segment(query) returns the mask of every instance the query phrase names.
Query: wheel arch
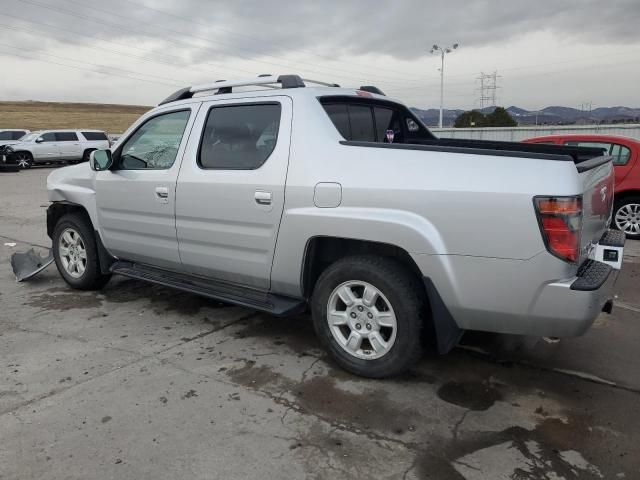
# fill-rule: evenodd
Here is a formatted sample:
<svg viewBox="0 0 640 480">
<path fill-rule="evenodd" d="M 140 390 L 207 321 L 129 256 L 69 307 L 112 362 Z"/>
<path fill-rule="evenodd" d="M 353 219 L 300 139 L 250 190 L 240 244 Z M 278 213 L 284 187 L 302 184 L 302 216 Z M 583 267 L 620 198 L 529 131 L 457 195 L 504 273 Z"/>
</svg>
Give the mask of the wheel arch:
<svg viewBox="0 0 640 480">
<path fill-rule="evenodd" d="M 116 259 L 105 248 L 98 230 L 96 229 L 89 213 L 84 206 L 74 203 L 66 201 L 58 201 L 51 203 L 47 209 L 47 234 L 53 241 L 53 235 L 57 222 L 65 215 L 71 213 L 77 213 L 81 215 L 88 221 L 91 228 L 94 232 L 98 253 L 100 268 L 103 274 L 109 273 L 111 266 Z"/>
<path fill-rule="evenodd" d="M 458 326 L 445 304 L 432 280 L 423 274 L 411 255 L 403 248 L 388 243 L 329 236 L 316 236 L 308 239 L 304 252 L 300 279 L 304 298 L 310 298 L 317 280 L 324 269 L 339 259 L 355 255 L 377 255 L 392 258 L 410 271 L 424 297 L 429 311 L 427 328 L 431 328 L 439 353 L 446 353 L 457 343 L 463 332 Z"/>
</svg>

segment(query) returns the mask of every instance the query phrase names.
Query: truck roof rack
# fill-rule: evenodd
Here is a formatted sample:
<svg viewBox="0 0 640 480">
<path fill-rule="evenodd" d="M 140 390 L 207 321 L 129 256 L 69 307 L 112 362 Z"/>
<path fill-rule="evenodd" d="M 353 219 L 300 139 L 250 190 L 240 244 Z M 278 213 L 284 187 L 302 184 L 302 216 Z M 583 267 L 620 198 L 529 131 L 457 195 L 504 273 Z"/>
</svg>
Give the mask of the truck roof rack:
<svg viewBox="0 0 640 480">
<path fill-rule="evenodd" d="M 262 74 L 255 78 L 236 80 L 220 80 L 210 83 L 183 88 L 175 92 L 158 104 L 160 105 L 191 98 L 197 93 L 208 91 L 216 91 L 216 94 L 225 94 L 232 93 L 234 87 L 255 86 L 270 88 L 280 88 L 284 89 L 295 88 L 302 88 L 309 84 L 315 84 L 330 87 L 339 87 L 338 84 L 325 82 L 309 79 L 304 79 L 297 75 L 281 75 L 277 76 L 268 74 Z"/>
</svg>

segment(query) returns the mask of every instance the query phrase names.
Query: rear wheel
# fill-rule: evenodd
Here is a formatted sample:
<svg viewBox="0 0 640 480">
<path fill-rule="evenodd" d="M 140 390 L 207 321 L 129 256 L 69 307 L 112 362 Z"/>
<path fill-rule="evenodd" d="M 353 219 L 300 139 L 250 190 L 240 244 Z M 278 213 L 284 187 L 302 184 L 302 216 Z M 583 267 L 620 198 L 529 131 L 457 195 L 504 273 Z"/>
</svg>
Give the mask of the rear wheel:
<svg viewBox="0 0 640 480">
<path fill-rule="evenodd" d="M 53 237 L 53 249 L 56 265 L 63 278 L 72 288 L 84 290 L 92 290 L 99 289 L 107 283 L 110 277 L 101 273 L 95 237 L 91 224 L 85 216 L 77 213 L 71 213 L 60 218 L 55 227 Z"/>
<path fill-rule="evenodd" d="M 407 269 L 391 259 L 371 256 L 357 256 L 342 259 L 329 266 L 318 279 L 312 298 L 312 313 L 315 330 L 324 346 L 340 366 L 354 374 L 372 378 L 382 378 L 399 374 L 408 369 L 420 358 L 422 345 L 421 336 L 426 306 L 419 284 Z"/>
<path fill-rule="evenodd" d="M 95 150 L 96 149 L 88 149 L 84 151 L 82 158 L 82 162 L 87 162 L 89 161 L 91 152 Z"/>
<path fill-rule="evenodd" d="M 19 168 L 24 169 L 30 169 L 33 163 L 33 158 L 29 152 L 16 152 L 14 154 L 16 162 Z"/>
<path fill-rule="evenodd" d="M 615 202 L 613 218 L 613 226 L 619 230 L 624 232 L 628 238 L 635 239 L 640 239 L 640 197 L 627 197 Z"/>
</svg>

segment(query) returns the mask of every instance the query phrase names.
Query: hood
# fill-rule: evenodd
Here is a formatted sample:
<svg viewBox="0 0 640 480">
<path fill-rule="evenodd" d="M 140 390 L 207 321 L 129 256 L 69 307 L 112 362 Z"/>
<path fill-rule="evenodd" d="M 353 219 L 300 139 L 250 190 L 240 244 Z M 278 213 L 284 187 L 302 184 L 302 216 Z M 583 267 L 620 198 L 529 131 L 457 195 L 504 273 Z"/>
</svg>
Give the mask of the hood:
<svg viewBox="0 0 640 480">
<path fill-rule="evenodd" d="M 3 147 L 11 145 L 15 145 L 21 143 L 23 143 L 17 140 L 3 140 L 5 141 L 0 141 L 0 147 Z"/>
</svg>

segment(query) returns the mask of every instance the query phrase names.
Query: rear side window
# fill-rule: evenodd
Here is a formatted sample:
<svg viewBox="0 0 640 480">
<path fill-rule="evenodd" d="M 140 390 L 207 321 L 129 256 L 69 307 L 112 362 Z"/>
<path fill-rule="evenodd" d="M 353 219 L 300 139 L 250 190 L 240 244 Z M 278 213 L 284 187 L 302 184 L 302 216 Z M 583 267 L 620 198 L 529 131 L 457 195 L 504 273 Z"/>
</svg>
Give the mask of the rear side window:
<svg viewBox="0 0 640 480">
<path fill-rule="evenodd" d="M 89 141 L 92 141 L 109 140 L 104 132 L 82 132 L 82 134 L 85 138 L 85 139 Z"/>
<path fill-rule="evenodd" d="M 27 132 L 25 131 L 14 131 L 12 137 L 13 140 L 17 140 L 21 138 L 26 135 Z"/>
<path fill-rule="evenodd" d="M 629 161 L 631 153 L 629 148 L 618 144 L 613 144 L 610 154 L 613 158 L 613 165 L 625 165 Z"/>
<path fill-rule="evenodd" d="M 198 165 L 204 169 L 224 169 L 249 170 L 259 168 L 268 158 L 276 147 L 281 114 L 281 107 L 279 103 L 266 103 L 262 104 L 240 105 L 214 107 L 209 111 L 206 121 L 198 157 Z"/>
<path fill-rule="evenodd" d="M 613 165 L 625 165 L 629 161 L 631 154 L 631 150 L 623 145 L 605 142 L 581 141 L 569 141 L 564 143 L 567 145 L 583 147 L 600 148 L 605 150 L 607 154 L 613 156 Z"/>
<path fill-rule="evenodd" d="M 56 132 L 55 135 L 57 141 L 78 141 L 78 137 L 76 133 L 74 132 Z"/>
</svg>

